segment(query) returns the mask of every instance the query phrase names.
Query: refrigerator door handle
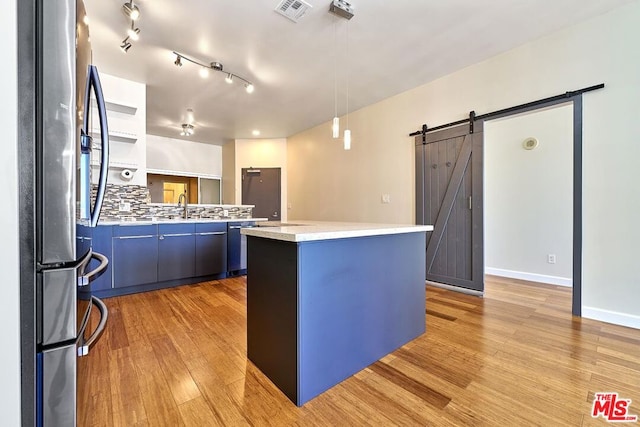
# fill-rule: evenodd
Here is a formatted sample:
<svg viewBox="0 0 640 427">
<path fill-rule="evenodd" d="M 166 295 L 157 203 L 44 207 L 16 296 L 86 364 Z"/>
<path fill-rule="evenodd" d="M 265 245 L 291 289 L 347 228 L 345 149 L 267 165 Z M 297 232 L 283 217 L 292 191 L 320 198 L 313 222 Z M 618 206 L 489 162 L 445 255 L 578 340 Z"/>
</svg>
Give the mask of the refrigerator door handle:
<svg viewBox="0 0 640 427">
<path fill-rule="evenodd" d="M 88 354 L 90 349 L 100 337 L 104 331 L 108 317 L 108 310 L 106 306 L 103 301 L 96 297 L 92 295 L 91 300 L 92 304 L 96 306 L 100 313 L 100 320 L 96 328 L 88 339 L 85 342 L 82 335 L 81 335 L 79 344 L 77 348 L 79 358 Z"/>
<path fill-rule="evenodd" d="M 107 267 L 109 262 L 106 256 L 102 254 L 95 252 L 91 252 L 90 258 L 98 260 L 100 263 L 97 267 L 88 273 L 82 275 L 78 277 L 78 286 L 81 287 L 89 285 L 90 283 L 101 275 Z"/>
<path fill-rule="evenodd" d="M 91 65 L 89 68 L 88 83 L 86 87 L 85 98 L 85 107 L 83 127 L 88 127 L 88 117 L 91 87 L 93 89 L 96 97 L 99 119 L 101 135 L 101 152 L 100 173 L 95 203 L 90 215 L 90 223 L 91 227 L 97 226 L 106 190 L 109 162 L 109 146 L 108 127 L 106 111 L 106 106 L 97 69 L 96 67 Z M 87 129 L 84 129 L 85 134 L 88 134 Z"/>
</svg>

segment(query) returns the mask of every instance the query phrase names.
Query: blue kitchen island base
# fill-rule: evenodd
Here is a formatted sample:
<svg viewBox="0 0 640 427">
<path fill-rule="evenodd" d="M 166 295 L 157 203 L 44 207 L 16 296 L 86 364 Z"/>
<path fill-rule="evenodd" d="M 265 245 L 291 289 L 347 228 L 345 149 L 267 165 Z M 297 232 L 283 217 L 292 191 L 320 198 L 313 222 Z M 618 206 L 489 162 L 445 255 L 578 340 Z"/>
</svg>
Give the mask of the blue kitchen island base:
<svg viewBox="0 0 640 427">
<path fill-rule="evenodd" d="M 425 231 L 408 233 L 294 242 L 248 235 L 247 318 L 248 358 L 298 407 L 425 332 Z"/>
</svg>

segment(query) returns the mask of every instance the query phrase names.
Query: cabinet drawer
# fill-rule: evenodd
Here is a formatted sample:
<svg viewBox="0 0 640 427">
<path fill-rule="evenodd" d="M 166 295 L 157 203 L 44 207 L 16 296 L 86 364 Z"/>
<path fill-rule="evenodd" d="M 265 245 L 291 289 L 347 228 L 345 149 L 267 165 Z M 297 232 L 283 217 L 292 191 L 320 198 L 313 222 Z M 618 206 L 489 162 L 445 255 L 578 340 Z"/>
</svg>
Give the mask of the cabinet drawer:
<svg viewBox="0 0 640 427">
<path fill-rule="evenodd" d="M 226 222 L 217 222 L 213 223 L 196 223 L 196 233 L 220 232 L 226 232 L 227 228 Z"/>
<path fill-rule="evenodd" d="M 162 224 L 158 225 L 158 234 L 162 235 L 163 234 L 193 234 L 195 231 L 195 223 L 186 223 L 184 224 Z"/>
<path fill-rule="evenodd" d="M 157 235 L 157 225 L 119 225 L 113 227 L 113 237 L 126 236 L 146 236 L 150 235 L 154 236 Z"/>
</svg>

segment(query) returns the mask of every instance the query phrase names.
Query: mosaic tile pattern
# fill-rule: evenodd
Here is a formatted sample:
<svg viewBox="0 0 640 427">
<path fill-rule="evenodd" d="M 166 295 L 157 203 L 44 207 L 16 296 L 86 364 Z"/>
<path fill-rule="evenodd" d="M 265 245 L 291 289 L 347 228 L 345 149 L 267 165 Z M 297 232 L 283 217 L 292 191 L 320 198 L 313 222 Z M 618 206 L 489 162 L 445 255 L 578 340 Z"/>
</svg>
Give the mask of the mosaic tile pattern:
<svg viewBox="0 0 640 427">
<path fill-rule="evenodd" d="M 106 221 L 149 220 L 156 218 L 174 218 L 183 216 L 183 208 L 176 205 L 168 205 L 150 204 L 150 195 L 147 187 L 136 185 L 127 185 L 107 184 L 101 215 L 101 220 Z M 237 206 L 207 206 L 189 205 L 187 209 L 189 218 L 209 218 L 214 219 L 227 218 L 236 218 L 240 219 L 252 217 L 252 208 Z M 93 185 L 92 190 L 92 197 L 96 198 L 97 186 Z M 227 215 L 223 216 L 225 210 Z"/>
</svg>

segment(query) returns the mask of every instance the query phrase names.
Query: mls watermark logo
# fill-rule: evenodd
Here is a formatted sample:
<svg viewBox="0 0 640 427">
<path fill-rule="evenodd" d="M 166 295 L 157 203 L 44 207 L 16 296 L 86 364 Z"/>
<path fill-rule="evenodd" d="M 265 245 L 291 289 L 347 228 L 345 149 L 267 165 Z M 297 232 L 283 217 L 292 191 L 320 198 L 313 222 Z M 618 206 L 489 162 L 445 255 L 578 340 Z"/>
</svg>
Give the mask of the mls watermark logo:
<svg viewBox="0 0 640 427">
<path fill-rule="evenodd" d="M 632 415 L 628 413 L 631 403 L 631 399 L 623 399 L 618 397 L 618 393 L 614 392 L 600 392 L 595 394 L 593 402 L 591 417 L 596 418 L 601 416 L 609 422 L 635 422 L 639 419 L 637 415 Z"/>
</svg>

